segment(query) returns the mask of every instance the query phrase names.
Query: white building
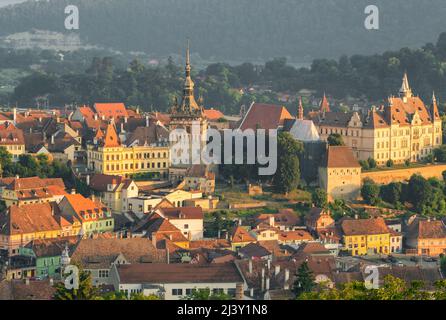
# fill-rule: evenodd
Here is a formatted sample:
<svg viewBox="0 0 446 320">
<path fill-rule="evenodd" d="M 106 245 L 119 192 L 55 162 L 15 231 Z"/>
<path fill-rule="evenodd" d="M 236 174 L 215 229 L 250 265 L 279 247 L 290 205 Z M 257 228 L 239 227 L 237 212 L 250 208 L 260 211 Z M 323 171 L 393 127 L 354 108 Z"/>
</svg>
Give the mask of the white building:
<svg viewBox="0 0 446 320">
<path fill-rule="evenodd" d="M 155 294 L 166 300 L 179 300 L 184 297 L 190 295 L 194 289 L 209 289 L 212 294 L 224 293 L 233 296 L 238 300 L 242 299 L 244 281 L 239 271 L 234 263 L 211 264 L 207 265 L 191 264 L 181 264 L 147 263 L 147 264 L 113 265 L 110 274 L 110 278 L 115 290 L 125 293 L 129 298 L 131 294 L 141 293 L 145 295 L 150 295 Z"/>
</svg>

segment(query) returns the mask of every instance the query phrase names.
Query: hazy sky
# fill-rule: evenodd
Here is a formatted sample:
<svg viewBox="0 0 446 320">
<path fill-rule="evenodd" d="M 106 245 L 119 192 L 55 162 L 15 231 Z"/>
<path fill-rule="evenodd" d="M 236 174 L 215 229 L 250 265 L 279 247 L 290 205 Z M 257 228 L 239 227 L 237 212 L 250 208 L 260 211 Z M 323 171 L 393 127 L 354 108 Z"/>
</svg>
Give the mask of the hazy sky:
<svg viewBox="0 0 446 320">
<path fill-rule="evenodd" d="M 0 7 L 2 7 L 10 4 L 14 4 L 26 1 L 27 0 L 0 0 Z"/>
</svg>

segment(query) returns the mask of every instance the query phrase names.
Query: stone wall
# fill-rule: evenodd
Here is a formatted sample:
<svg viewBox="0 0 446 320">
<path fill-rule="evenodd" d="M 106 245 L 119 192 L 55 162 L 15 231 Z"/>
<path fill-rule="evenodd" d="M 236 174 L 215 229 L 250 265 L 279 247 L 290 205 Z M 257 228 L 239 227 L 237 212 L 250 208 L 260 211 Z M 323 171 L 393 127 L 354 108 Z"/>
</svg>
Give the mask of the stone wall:
<svg viewBox="0 0 446 320">
<path fill-rule="evenodd" d="M 379 184 L 388 184 L 392 182 L 399 182 L 408 181 L 413 174 L 419 174 L 426 178 L 436 177 L 437 178 L 442 179 L 442 172 L 446 170 L 446 164 L 440 165 L 431 165 L 423 167 L 409 168 L 398 169 L 392 170 L 385 170 L 369 172 L 363 172 L 361 175 L 361 179 L 369 178 Z"/>
</svg>

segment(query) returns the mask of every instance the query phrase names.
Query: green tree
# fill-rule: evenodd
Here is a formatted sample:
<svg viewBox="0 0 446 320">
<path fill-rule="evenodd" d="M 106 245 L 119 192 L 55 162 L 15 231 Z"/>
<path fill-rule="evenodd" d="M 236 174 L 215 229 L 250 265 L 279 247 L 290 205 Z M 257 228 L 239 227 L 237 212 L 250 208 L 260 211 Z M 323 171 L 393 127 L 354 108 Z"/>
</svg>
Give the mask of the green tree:
<svg viewBox="0 0 446 320">
<path fill-rule="evenodd" d="M 361 189 L 361 195 L 365 202 L 370 205 L 375 205 L 379 203 L 379 199 L 380 187 L 372 180 L 368 178 L 367 178 L 363 180 L 363 185 Z"/>
<path fill-rule="evenodd" d="M 300 175 L 299 156 L 303 149 L 302 144 L 294 139 L 288 132 L 281 132 L 278 136 L 278 142 L 277 157 L 278 167 L 274 179 L 275 188 L 277 192 L 287 193 L 297 188 L 300 181 Z"/>
<path fill-rule="evenodd" d="M 214 293 L 208 288 L 204 288 L 206 289 L 193 289 L 190 295 L 188 295 L 183 299 L 186 300 L 231 300 L 233 299 L 230 295 L 223 293 L 225 292 Z"/>
<path fill-rule="evenodd" d="M 96 288 L 92 284 L 91 277 L 91 273 L 80 268 L 79 269 L 79 289 L 66 289 L 64 282 L 57 283 L 55 287 L 56 291 L 53 298 L 56 300 L 92 300 L 98 298 L 98 292 Z"/>
<path fill-rule="evenodd" d="M 315 280 L 314 276 L 312 272 L 309 268 L 307 262 L 303 262 L 298 269 L 296 273 L 296 279 L 294 283 L 293 290 L 293 292 L 298 298 L 301 294 L 311 292 L 316 286 Z"/>
<path fill-rule="evenodd" d="M 324 208 L 327 204 L 327 194 L 325 190 L 318 188 L 312 193 L 312 202 L 316 207 L 320 208 Z"/>
<path fill-rule="evenodd" d="M 345 145 L 342 137 L 340 134 L 334 133 L 336 134 L 330 134 L 327 140 L 327 141 L 330 146 L 343 146 Z"/>
<path fill-rule="evenodd" d="M 368 158 L 367 162 L 368 162 L 370 170 L 371 169 L 373 169 L 377 167 L 377 165 L 376 161 L 372 158 Z"/>
<path fill-rule="evenodd" d="M 389 184 L 381 187 L 380 191 L 380 195 L 382 199 L 386 202 L 396 205 L 397 203 L 401 201 L 402 191 L 402 183 L 393 182 Z"/>
</svg>

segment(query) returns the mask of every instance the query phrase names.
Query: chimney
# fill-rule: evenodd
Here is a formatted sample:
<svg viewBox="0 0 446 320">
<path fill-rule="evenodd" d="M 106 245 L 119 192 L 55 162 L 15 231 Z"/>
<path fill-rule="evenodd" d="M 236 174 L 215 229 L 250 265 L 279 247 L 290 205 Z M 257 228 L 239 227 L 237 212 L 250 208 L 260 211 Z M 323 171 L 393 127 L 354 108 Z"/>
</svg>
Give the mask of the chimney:
<svg viewBox="0 0 446 320">
<path fill-rule="evenodd" d="M 167 264 L 170 264 L 170 253 L 166 242 L 166 256 Z"/>
<path fill-rule="evenodd" d="M 121 122 L 121 133 L 125 133 L 124 127 L 124 123 Z"/>
<path fill-rule="evenodd" d="M 51 144 L 54 144 L 55 142 L 55 135 L 53 135 L 55 134 L 51 135 Z"/>
<path fill-rule="evenodd" d="M 25 279 L 25 283 L 28 287 L 30 283 L 30 282 L 29 278 L 27 278 Z"/>
<path fill-rule="evenodd" d="M 148 115 L 146 115 L 146 127 L 149 127 L 150 123 L 150 120 Z"/>
<path fill-rule="evenodd" d="M 90 175 L 87 175 L 86 178 L 86 183 L 89 187 L 90 183 Z"/>
<path fill-rule="evenodd" d="M 266 286 L 265 290 L 268 291 L 269 291 L 270 287 L 270 278 L 268 278 L 270 277 L 266 278 Z"/>
<path fill-rule="evenodd" d="M 358 214 L 355 214 L 354 216 L 355 220 L 358 220 L 359 218 Z"/>
<path fill-rule="evenodd" d="M 271 268 L 271 259 L 268 259 L 267 262 L 268 272 Z"/>
<path fill-rule="evenodd" d="M 127 123 L 128 122 L 128 118 L 126 115 L 124 118 L 124 122 Z"/>
<path fill-rule="evenodd" d="M 249 275 L 250 273 L 251 275 L 253 270 L 252 259 L 249 259 L 248 264 Z"/>
<path fill-rule="evenodd" d="M 261 289 L 263 292 L 265 285 L 265 270 L 266 269 L 262 268 L 261 273 Z"/>
<path fill-rule="evenodd" d="M 76 189 L 72 188 L 74 189 L 71 189 L 71 194 L 76 194 Z"/>
<path fill-rule="evenodd" d="M 280 265 L 276 265 L 275 268 L 275 272 L 274 273 L 276 277 L 280 272 Z"/>
<path fill-rule="evenodd" d="M 250 288 L 250 297 L 253 297 L 254 295 L 254 288 Z"/>
<path fill-rule="evenodd" d="M 13 122 L 16 123 L 17 119 L 17 108 L 13 108 Z"/>
<path fill-rule="evenodd" d="M 94 203 L 95 201 L 95 197 L 94 192 L 91 196 L 91 199 Z"/>
</svg>

